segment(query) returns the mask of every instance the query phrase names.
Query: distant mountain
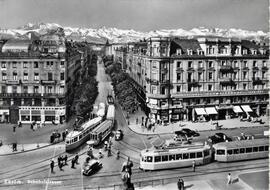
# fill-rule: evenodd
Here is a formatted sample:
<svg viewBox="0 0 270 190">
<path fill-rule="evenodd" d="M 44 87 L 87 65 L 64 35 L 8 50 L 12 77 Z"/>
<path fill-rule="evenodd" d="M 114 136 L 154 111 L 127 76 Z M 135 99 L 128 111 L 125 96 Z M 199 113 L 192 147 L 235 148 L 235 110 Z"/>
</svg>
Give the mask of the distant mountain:
<svg viewBox="0 0 270 190">
<path fill-rule="evenodd" d="M 25 25 L 16 29 L 0 29 L 0 38 L 21 38 L 25 39 L 27 37 L 27 33 L 31 32 L 35 32 L 37 34 L 42 35 L 58 31 L 62 31 L 68 40 L 81 41 L 85 41 L 97 43 L 106 43 L 107 39 L 111 42 L 117 43 L 134 41 L 138 41 L 142 39 L 151 37 L 156 36 L 179 36 L 186 37 L 207 36 L 228 37 L 232 38 L 249 39 L 258 41 L 265 40 L 269 39 L 270 34 L 262 31 L 250 31 L 239 29 L 233 29 L 235 28 L 227 29 L 213 28 L 211 29 L 203 27 L 194 28 L 190 30 L 178 29 L 174 29 L 166 30 L 164 29 L 147 32 L 143 32 L 132 30 L 125 30 L 114 28 L 109 28 L 103 27 L 98 29 L 86 28 L 82 28 L 64 27 L 58 24 L 54 23 L 39 23 L 35 24 L 29 23 Z"/>
</svg>

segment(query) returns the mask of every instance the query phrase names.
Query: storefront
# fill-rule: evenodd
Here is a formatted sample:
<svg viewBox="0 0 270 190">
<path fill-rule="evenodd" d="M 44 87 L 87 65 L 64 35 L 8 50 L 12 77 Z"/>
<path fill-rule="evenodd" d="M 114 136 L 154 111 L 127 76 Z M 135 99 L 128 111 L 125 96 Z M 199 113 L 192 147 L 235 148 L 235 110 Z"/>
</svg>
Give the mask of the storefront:
<svg viewBox="0 0 270 190">
<path fill-rule="evenodd" d="M 5 123 L 9 122 L 9 110 L 7 109 L 1 109 L 0 112 L 0 121 L 1 123 Z"/>
<path fill-rule="evenodd" d="M 171 121 L 177 121 L 185 119 L 184 118 L 185 111 L 181 108 L 174 108 L 176 109 L 172 109 Z"/>
</svg>

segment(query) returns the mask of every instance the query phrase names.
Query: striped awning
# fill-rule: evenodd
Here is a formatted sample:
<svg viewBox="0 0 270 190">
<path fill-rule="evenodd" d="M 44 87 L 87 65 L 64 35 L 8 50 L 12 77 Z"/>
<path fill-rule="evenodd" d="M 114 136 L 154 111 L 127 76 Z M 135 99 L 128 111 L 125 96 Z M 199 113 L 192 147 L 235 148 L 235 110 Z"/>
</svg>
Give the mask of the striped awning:
<svg viewBox="0 0 270 190">
<path fill-rule="evenodd" d="M 30 110 L 20 110 L 20 114 L 23 115 L 30 115 Z"/>
<path fill-rule="evenodd" d="M 253 110 L 249 107 L 251 106 L 246 105 L 242 105 L 241 108 L 246 112 L 253 112 Z"/>
<path fill-rule="evenodd" d="M 48 116 L 55 116 L 55 111 L 53 110 L 45 110 L 45 115 Z"/>
<path fill-rule="evenodd" d="M 242 113 L 243 111 L 240 106 L 234 106 L 233 109 L 234 112 L 237 113 Z"/>
<path fill-rule="evenodd" d="M 41 115 L 41 111 L 39 110 L 32 110 L 31 113 L 32 116 L 40 116 Z"/>
<path fill-rule="evenodd" d="M 206 108 L 205 109 L 206 113 L 209 115 L 214 114 L 218 114 L 218 113 L 215 108 L 216 107 L 208 107 Z"/>
<path fill-rule="evenodd" d="M 205 108 L 195 108 L 195 113 L 196 111 L 197 115 L 207 115 L 207 114 L 204 109 Z"/>
</svg>

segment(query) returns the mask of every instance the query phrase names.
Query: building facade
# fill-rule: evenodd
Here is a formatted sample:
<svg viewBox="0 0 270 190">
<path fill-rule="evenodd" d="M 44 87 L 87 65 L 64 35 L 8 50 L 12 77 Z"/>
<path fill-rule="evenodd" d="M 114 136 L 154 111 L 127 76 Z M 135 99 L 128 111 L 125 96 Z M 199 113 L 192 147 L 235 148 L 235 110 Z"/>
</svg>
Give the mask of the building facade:
<svg viewBox="0 0 270 190">
<path fill-rule="evenodd" d="M 172 121 L 185 120 L 194 120 L 223 119 L 243 115 L 244 117 L 249 116 L 263 115 L 267 112 L 269 104 L 269 80 L 268 76 L 269 72 L 269 46 L 265 44 L 260 44 L 253 41 L 222 38 L 199 38 L 193 39 L 161 37 L 153 37 L 144 42 L 128 44 L 119 50 L 126 54 L 126 71 L 133 80 L 138 92 L 145 94 L 145 103 L 148 108 L 149 116 L 154 120 Z M 123 55 L 120 53 L 115 53 L 115 55 Z M 121 59 L 116 58 L 116 60 L 121 62 Z"/>
<path fill-rule="evenodd" d="M 38 40 L 9 40 L 3 43 L 0 53 L 0 109 L 0 122 L 7 122 L 16 123 L 20 121 L 23 123 L 39 122 L 44 123 L 59 123 L 65 120 L 66 110 L 65 97 L 67 90 L 67 83 L 70 75 L 69 69 L 75 64 L 80 65 L 82 57 L 79 52 L 75 52 L 70 48 L 67 49 L 64 37 L 57 35 L 44 35 Z"/>
</svg>

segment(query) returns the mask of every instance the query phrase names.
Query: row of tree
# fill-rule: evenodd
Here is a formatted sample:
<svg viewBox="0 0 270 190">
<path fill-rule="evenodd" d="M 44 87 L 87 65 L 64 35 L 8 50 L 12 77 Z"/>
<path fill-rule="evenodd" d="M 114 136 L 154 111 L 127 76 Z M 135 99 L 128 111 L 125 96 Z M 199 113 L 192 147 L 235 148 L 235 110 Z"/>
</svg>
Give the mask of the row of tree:
<svg viewBox="0 0 270 190">
<path fill-rule="evenodd" d="M 123 72 L 122 68 L 120 63 L 114 62 L 110 58 L 106 57 L 103 57 L 103 61 L 106 68 L 105 71 L 111 77 L 114 90 L 116 98 L 122 101 L 118 101 L 120 105 L 121 105 L 123 109 L 131 113 L 135 111 L 136 110 L 138 105 L 137 100 L 137 96 L 133 89 L 133 88 L 130 82 L 130 79 L 127 73 Z"/>
</svg>

